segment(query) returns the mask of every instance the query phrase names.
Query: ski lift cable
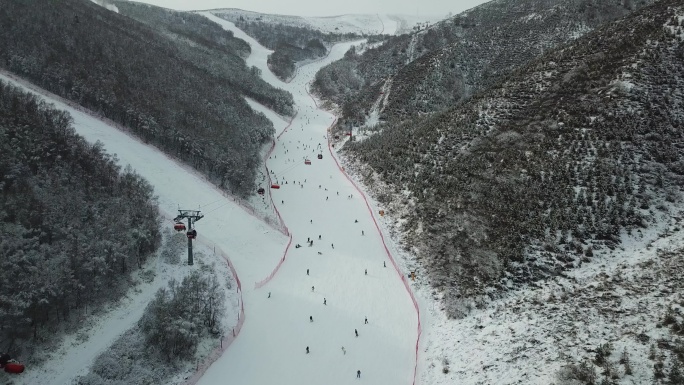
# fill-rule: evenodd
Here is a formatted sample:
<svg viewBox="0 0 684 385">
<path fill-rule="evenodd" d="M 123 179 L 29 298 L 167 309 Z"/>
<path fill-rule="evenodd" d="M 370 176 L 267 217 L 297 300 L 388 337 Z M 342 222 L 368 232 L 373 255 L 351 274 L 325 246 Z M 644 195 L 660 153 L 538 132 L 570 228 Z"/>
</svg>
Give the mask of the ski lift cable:
<svg viewBox="0 0 684 385">
<path fill-rule="evenodd" d="M 278 178 L 282 178 L 282 176 L 286 175 L 295 169 L 302 166 L 303 163 L 301 162 L 297 162 L 297 163 L 291 166 L 289 166 L 279 172 L 274 172 L 274 173 Z"/>
<path fill-rule="evenodd" d="M 212 210 L 205 213 L 204 214 L 205 217 L 209 214 L 218 210 L 234 202 L 229 201 L 225 203 L 224 204 L 217 207 Z"/>
<path fill-rule="evenodd" d="M 208 206 L 210 206 L 218 202 L 219 202 L 225 198 L 221 198 L 216 200 L 215 200 L 211 202 L 204 204 L 200 204 L 199 207 L 207 209 L 205 208 Z"/>
<path fill-rule="evenodd" d="M 292 169 L 301 166 L 301 163 L 299 162 L 294 162 L 294 164 L 287 166 L 286 165 L 284 169 L 282 169 L 282 172 L 288 172 Z"/>
</svg>

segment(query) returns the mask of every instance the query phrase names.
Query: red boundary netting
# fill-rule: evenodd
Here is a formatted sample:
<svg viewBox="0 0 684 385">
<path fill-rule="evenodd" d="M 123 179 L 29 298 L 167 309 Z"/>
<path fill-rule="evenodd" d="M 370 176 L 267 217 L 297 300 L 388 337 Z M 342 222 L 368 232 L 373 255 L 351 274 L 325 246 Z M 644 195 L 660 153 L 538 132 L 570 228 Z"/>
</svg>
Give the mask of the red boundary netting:
<svg viewBox="0 0 684 385">
<path fill-rule="evenodd" d="M 387 246 L 383 233 L 380 228 L 375 217 L 374 212 L 367 198 L 363 192 L 354 181 L 346 172 L 339 162 L 332 149 L 329 131 L 328 133 L 328 145 L 329 151 L 339 170 L 354 187 L 363 199 L 365 203 L 377 231 L 380 236 L 385 251 L 388 257 L 399 277 L 402 281 L 412 301 L 417 314 L 418 325 L 417 326 L 417 337 L 415 345 L 415 360 L 413 378 L 413 385 L 416 385 L 417 368 L 418 364 L 419 344 L 422 331 L 420 316 L 420 309 L 417 301 L 411 289 L 407 277 L 403 275 L 399 267 Z M 329 130 L 334 126 L 338 119 L 335 119 L 328 129 Z M 309 94 L 313 98 L 314 97 Z"/>
<path fill-rule="evenodd" d="M 241 282 L 235 269 L 231 261 L 225 252 L 219 248 L 215 248 L 226 262 L 237 284 L 237 290 L 240 294 L 239 300 L 240 302 L 240 310 L 237 323 L 232 330 L 227 336 L 222 336 L 219 346 L 212 351 L 202 363 L 198 365 L 197 369 L 193 375 L 184 382 L 185 385 L 195 385 L 213 363 L 218 360 L 227 349 L 238 336 L 244 323 L 245 316 L 244 305 L 242 294 Z M 205 241 L 197 239 L 202 243 L 209 246 Z"/>
<path fill-rule="evenodd" d="M 276 266 L 268 276 L 260 281 L 255 283 L 255 289 L 259 289 L 268 283 L 276 274 L 285 261 L 287 255 L 292 242 L 292 236 L 273 200 L 273 198 L 270 187 L 268 193 L 271 204 L 278 218 L 281 230 L 290 238 L 281 258 Z M 275 140 L 273 140 L 271 146 L 264 159 L 264 164 L 266 171 L 269 186 L 273 184 L 270 173 L 270 170 L 267 165 L 267 161 L 274 149 L 276 144 Z M 276 138 L 279 139 L 291 126 L 297 114 L 290 120 L 290 122 Z"/>
<path fill-rule="evenodd" d="M 273 270 L 267 277 L 260 281 L 255 283 L 255 289 L 258 289 L 266 285 L 276 274 L 285 261 L 288 252 L 292 242 L 292 236 L 290 233 L 289 237 L 289 241 L 281 258 L 276 266 Z"/>
<path fill-rule="evenodd" d="M 275 139 L 272 139 L 271 146 L 267 152 L 264 157 L 264 166 L 266 171 L 266 175 L 268 180 L 268 196 L 272 206 L 277 216 L 279 223 L 279 229 L 282 233 L 291 237 L 288 229 L 275 205 L 270 187 L 273 183 L 267 163 L 269 158 L 274 150 L 276 144 Z M 288 124 L 283 130 L 276 138 L 277 139 L 287 131 L 291 126 L 298 113 L 297 111 Z"/>
</svg>

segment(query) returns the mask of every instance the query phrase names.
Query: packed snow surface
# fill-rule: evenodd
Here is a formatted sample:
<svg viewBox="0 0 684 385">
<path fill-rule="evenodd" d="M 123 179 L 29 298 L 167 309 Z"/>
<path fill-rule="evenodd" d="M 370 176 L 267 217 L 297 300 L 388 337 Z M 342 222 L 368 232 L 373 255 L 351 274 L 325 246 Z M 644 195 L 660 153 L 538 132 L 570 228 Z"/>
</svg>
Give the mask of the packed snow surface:
<svg viewBox="0 0 684 385">
<path fill-rule="evenodd" d="M 264 22 L 274 24 L 281 24 L 289 26 L 307 28 L 327 33 L 343 34 L 347 33 L 368 34 L 383 34 L 392 35 L 410 32 L 414 26 L 419 26 L 431 25 L 445 18 L 447 15 L 433 16 L 401 15 L 393 14 L 350 14 L 326 17 L 307 17 L 283 15 L 266 14 L 236 9 L 216 9 L 208 11 L 214 14 L 229 14 L 250 21 L 258 20 Z"/>
<path fill-rule="evenodd" d="M 335 117 L 317 108 L 316 103 L 307 93 L 308 85 L 318 69 L 341 57 L 354 43 L 337 44 L 325 59 L 300 67 L 297 77 L 287 84 L 276 79 L 266 67 L 267 50 L 239 31 L 229 22 L 207 15 L 253 46 L 248 63 L 261 68 L 267 81 L 293 93 L 298 113 L 288 126 L 280 117 L 250 102 L 272 119 L 280 137 L 267 163 L 273 179 L 281 185 L 280 189 L 271 191 L 276 205 L 292 237 L 292 247 L 287 249 L 288 237 L 262 219 L 261 215 L 245 209 L 194 171 L 119 129 L 113 124 L 74 107 L 43 91 L 36 91 L 60 108 L 73 114 L 76 131 L 90 142 L 101 141 L 108 152 L 117 156 L 122 165 L 129 164 L 154 186 L 162 212 L 168 217 L 179 209 L 201 209 L 206 216 L 195 226 L 205 244 L 218 246 L 230 257 L 242 282 L 245 313 L 244 325 L 238 337 L 220 359 L 214 363 L 200 380 L 200 384 L 220 384 L 229 380 L 231 384 L 347 384 L 357 380 L 358 370 L 363 380 L 374 384 L 409 384 L 413 382 L 418 332 L 417 312 L 398 271 L 392 265 L 365 202 L 351 183 L 338 168 L 327 147 L 327 130 Z M 99 343 L 76 348 L 65 342 L 63 357 L 51 360 L 48 367 L 62 367 L 58 383 L 69 383 L 79 375 L 85 373 L 95 357 L 138 319 L 146 301 L 163 282 L 143 287 L 146 295 L 138 297 L 135 307 L 107 318 L 103 327 L 96 328 L 90 339 Z M 27 374 L 24 378 L 32 384 L 52 384 L 56 378 L 44 369 L 38 377 Z M 271 274 L 287 250 L 286 260 L 271 280 L 258 290 L 255 284 Z M 305 159 L 311 160 L 311 165 L 304 165 Z"/>
<path fill-rule="evenodd" d="M 206 259 L 214 258 L 213 245 L 231 258 L 242 283 L 245 313 L 244 324 L 236 340 L 198 382 L 202 384 L 349 384 L 359 380 L 372 384 L 413 384 L 419 324 L 416 309 L 401 279 L 418 263 L 390 241 L 386 247 L 399 258 L 400 273 L 392 265 L 367 207 L 376 215 L 380 206 L 371 200 L 369 207 L 337 166 L 328 147 L 327 131 L 335 117 L 321 110 L 307 92 L 316 70 L 341 57 L 353 43 L 337 44 L 326 58 L 299 67 L 296 78 L 285 84 L 266 68 L 269 51 L 228 22 L 206 11 L 201 14 L 230 30 L 253 47 L 247 65 L 259 67 L 265 80 L 294 94 L 297 115 L 291 121 L 248 99 L 248 104 L 272 120 L 278 136 L 260 180 L 269 193 L 249 199 L 261 212 L 246 209 L 195 172 L 119 129 L 116 125 L 74 108 L 45 91 L 34 91 L 73 115 L 76 131 L 92 143 L 100 139 L 109 153 L 116 154 L 122 165 L 129 164 L 154 186 L 163 215 L 170 217 L 180 208 L 202 210 L 206 217 L 196 224 Z M 652 382 L 652 362 L 645 356 L 650 343 L 639 343 L 635 335 L 653 342 L 669 335 L 665 328 L 651 328 L 658 322 L 666 305 L 679 295 L 677 283 L 684 266 L 678 253 L 684 243 L 684 231 L 679 231 L 684 213 L 674 204 L 666 209 L 679 213 L 629 237 L 623 234 L 622 248 L 598 252 L 592 261 L 560 278 L 512 292 L 475 310 L 463 320 L 448 319 L 440 304 L 440 294 L 430 288 L 424 275 L 410 285 L 417 293 L 424 328 L 419 348 L 417 383 L 428 385 L 467 384 L 554 384 L 555 374 L 566 362 L 592 358 L 596 347 L 610 341 L 615 347 L 611 362 L 627 347 L 633 358 L 633 375 L 620 374 L 619 384 Z M 67 384 L 87 370 L 96 356 L 136 322 L 151 295 L 172 276 L 182 276 L 182 270 L 160 271 L 154 281 L 139 285 L 128 299 L 91 322 L 87 339 L 68 335 L 52 360 L 13 379 L 18 384 Z M 385 236 L 397 229 L 402 213 L 375 218 Z M 24 82 L 0 74 L 0 79 L 34 90 Z M 274 221 L 277 216 L 277 208 L 292 239 Z M 269 189 L 266 172 L 281 189 Z M 230 307 L 235 309 L 238 296 L 230 296 Z"/>
<path fill-rule="evenodd" d="M 232 384 L 348 384 L 355 380 L 359 369 L 363 379 L 374 384 L 412 384 L 417 332 L 417 317 L 415 308 L 397 272 L 390 263 L 367 208 L 356 190 L 338 169 L 327 148 L 327 128 L 334 122 L 334 116 L 319 109 L 307 92 L 307 86 L 319 68 L 341 57 L 353 43 L 337 44 L 325 59 L 300 67 L 297 76 L 288 84 L 275 79 L 265 67 L 267 50 L 226 21 L 207 13 L 202 13 L 252 45 L 252 53 L 247 63 L 262 68 L 265 79 L 276 86 L 290 91 L 294 96 L 298 114 L 280 137 L 267 163 L 272 177 L 282 188 L 271 191 L 274 201 L 293 237 L 293 244 L 284 263 L 273 279 L 260 290 L 245 292 L 246 320 L 240 336 L 229 350 L 207 371 L 199 384 L 217 384 L 229 378 Z M 277 128 L 282 125 L 276 118 L 270 116 Z M 306 239 L 314 240 L 311 247 Z"/>
</svg>

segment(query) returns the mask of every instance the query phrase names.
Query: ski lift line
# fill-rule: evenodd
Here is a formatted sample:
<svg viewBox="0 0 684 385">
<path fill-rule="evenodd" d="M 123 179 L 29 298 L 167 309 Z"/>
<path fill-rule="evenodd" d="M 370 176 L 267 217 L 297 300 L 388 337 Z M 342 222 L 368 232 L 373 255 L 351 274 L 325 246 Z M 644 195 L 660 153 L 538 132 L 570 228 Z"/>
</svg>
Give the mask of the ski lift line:
<svg viewBox="0 0 684 385">
<path fill-rule="evenodd" d="M 288 237 L 290 235 L 289 230 L 286 226 L 275 205 L 271 189 L 267 189 L 268 193 L 269 200 L 272 208 L 273 207 L 280 225 L 279 227 L 279 231 Z M 271 147 L 265 156 L 264 161 L 264 165 L 269 185 L 273 185 L 273 181 L 270 174 L 270 170 L 267 164 L 267 160 L 272 153 L 275 148 L 276 143 L 274 138 L 271 142 Z"/>
<path fill-rule="evenodd" d="M 229 201 L 218 207 L 213 209 L 213 210 L 206 212 L 204 214 L 205 217 L 209 214 L 214 212 L 232 203 L 234 203 Z"/>
<path fill-rule="evenodd" d="M 278 172 L 275 172 L 275 175 L 280 178 L 285 175 L 298 168 L 299 167 L 301 167 L 302 163 L 300 162 L 295 163 L 297 164 L 288 167 Z"/>
<path fill-rule="evenodd" d="M 281 175 L 286 173 L 302 165 L 298 162 L 295 162 L 297 163 L 288 166 L 276 172 L 275 171 L 275 175 Z"/>
<path fill-rule="evenodd" d="M 215 200 L 209 203 L 205 204 L 200 204 L 199 207 L 201 208 L 205 208 L 205 210 L 207 206 L 211 206 L 213 204 L 222 200 L 223 199 L 219 199 Z"/>
<path fill-rule="evenodd" d="M 367 198 L 363 192 L 349 175 L 345 171 L 341 166 L 334 152 L 333 152 L 330 140 L 328 140 L 328 149 L 339 170 L 354 187 L 363 199 L 370 214 L 372 220 L 379 235 L 387 256 L 392 264 L 403 284 L 413 303 L 417 316 L 417 337 L 415 347 L 415 360 L 413 378 L 413 385 L 416 384 L 419 350 L 419 345 L 422 332 L 422 329 L 420 317 L 420 309 L 416 298 L 410 287 L 410 284 L 407 277 L 401 272 L 397 263 L 391 252 L 390 252 L 382 232 L 376 219 L 371 206 Z M 331 127 L 337 122 L 336 118 Z"/>
</svg>

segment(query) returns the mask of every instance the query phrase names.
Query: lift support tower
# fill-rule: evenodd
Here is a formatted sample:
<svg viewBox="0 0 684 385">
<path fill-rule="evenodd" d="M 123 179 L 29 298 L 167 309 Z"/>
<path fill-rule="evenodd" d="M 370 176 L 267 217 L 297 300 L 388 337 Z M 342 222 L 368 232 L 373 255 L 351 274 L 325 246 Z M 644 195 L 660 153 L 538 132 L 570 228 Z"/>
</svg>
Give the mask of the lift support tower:
<svg viewBox="0 0 684 385">
<path fill-rule="evenodd" d="M 179 215 L 173 220 L 176 222 L 182 222 L 183 218 L 188 220 L 187 230 L 188 244 L 188 265 L 193 265 L 192 240 L 196 238 L 197 231 L 192 228 L 193 222 L 196 222 L 203 218 L 203 216 L 199 210 L 183 210 L 179 209 Z"/>
</svg>

